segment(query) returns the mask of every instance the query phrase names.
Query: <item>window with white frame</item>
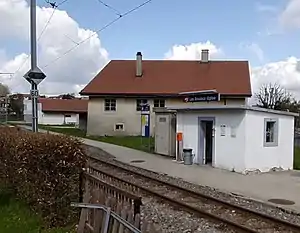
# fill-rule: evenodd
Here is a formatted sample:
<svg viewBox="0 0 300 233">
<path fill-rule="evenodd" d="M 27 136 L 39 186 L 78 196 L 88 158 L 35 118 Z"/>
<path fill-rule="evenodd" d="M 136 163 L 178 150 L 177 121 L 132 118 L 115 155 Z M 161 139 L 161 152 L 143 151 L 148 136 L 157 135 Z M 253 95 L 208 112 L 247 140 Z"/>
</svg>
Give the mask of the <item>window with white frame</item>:
<svg viewBox="0 0 300 233">
<path fill-rule="evenodd" d="M 276 118 L 265 118 L 264 123 L 264 145 L 265 147 L 278 146 L 278 119 Z"/>
<path fill-rule="evenodd" d="M 105 99 L 104 108 L 105 111 L 116 111 L 116 99 Z"/>
<path fill-rule="evenodd" d="M 115 131 L 124 131 L 124 124 L 122 123 L 119 123 L 115 124 Z"/>
<path fill-rule="evenodd" d="M 136 102 L 136 111 L 141 111 L 142 110 L 141 106 L 148 103 L 148 100 L 146 99 L 137 99 Z"/>
<path fill-rule="evenodd" d="M 155 99 L 154 102 L 154 107 L 165 107 L 165 100 L 163 99 Z"/>
</svg>

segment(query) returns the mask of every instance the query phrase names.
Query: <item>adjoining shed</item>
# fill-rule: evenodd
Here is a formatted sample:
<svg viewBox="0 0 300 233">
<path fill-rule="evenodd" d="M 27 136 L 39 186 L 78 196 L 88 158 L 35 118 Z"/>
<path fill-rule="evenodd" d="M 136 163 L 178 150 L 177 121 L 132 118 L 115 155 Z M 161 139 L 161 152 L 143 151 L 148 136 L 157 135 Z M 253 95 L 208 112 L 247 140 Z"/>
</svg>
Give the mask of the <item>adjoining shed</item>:
<svg viewBox="0 0 300 233">
<path fill-rule="evenodd" d="M 63 99 L 43 98 L 39 98 L 38 103 L 38 118 L 39 124 L 58 125 L 73 124 L 77 126 L 81 129 L 86 130 L 87 124 L 87 116 L 88 100 L 80 99 Z M 32 106 L 31 101 L 32 100 L 28 99 L 24 101 L 24 118 L 26 122 L 32 122 Z"/>
<path fill-rule="evenodd" d="M 299 115 L 295 113 L 270 110 L 256 107 L 244 106 L 228 106 L 201 106 L 173 107 L 168 110 L 176 110 L 176 133 L 182 135 L 182 148 L 188 148 L 193 150 L 194 155 L 194 163 L 199 164 L 205 164 L 220 168 L 242 173 L 246 173 L 254 171 L 266 172 L 274 168 L 286 170 L 293 169 L 294 129 L 294 117 Z M 181 157 L 182 151 L 176 151 L 177 159 Z M 179 144 L 177 143 L 177 149 Z"/>
</svg>

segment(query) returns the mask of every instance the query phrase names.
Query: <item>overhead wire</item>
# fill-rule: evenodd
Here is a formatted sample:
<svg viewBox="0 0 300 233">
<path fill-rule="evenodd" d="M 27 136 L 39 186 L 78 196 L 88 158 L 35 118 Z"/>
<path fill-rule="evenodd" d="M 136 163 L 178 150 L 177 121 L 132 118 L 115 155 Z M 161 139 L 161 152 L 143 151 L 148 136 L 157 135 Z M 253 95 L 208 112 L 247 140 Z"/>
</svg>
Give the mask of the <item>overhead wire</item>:
<svg viewBox="0 0 300 233">
<path fill-rule="evenodd" d="M 115 12 L 115 14 L 118 14 L 116 15 L 121 16 L 122 15 L 120 11 L 119 11 L 115 8 L 109 5 L 101 0 L 97 0 L 98 2 L 111 10 Z"/>
<path fill-rule="evenodd" d="M 106 29 L 118 21 L 122 18 L 129 15 L 130 14 L 135 11 L 144 6 L 152 1 L 153 0 L 147 0 L 141 4 L 122 14 L 117 18 L 116 18 L 92 34 L 88 37 L 84 39 L 79 42 L 74 46 L 65 52 L 61 55 L 51 61 L 46 65 L 42 66 L 42 68 L 45 68 L 56 62 L 71 52 L 85 42 L 89 40 L 100 32 Z"/>
<path fill-rule="evenodd" d="M 50 4 L 52 6 L 53 10 L 45 25 L 42 30 L 37 40 L 37 44 L 39 42 L 49 25 L 53 17 L 55 12 L 58 7 L 59 6 L 63 4 L 67 1 L 69 0 L 65 0 L 56 5 L 56 3 L 51 4 L 49 1 L 46 1 L 46 3 Z M 30 57 L 30 55 L 27 55 L 26 59 L 24 61 L 14 73 L 11 77 L 12 78 L 18 73 L 28 60 Z"/>
</svg>

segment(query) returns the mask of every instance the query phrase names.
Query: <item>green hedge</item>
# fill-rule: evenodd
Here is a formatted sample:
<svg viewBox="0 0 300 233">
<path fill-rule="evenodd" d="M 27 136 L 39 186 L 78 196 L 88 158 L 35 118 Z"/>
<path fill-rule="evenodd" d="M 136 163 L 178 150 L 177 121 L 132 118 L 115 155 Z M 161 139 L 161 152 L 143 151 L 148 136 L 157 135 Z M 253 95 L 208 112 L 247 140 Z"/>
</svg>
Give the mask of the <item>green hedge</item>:
<svg viewBox="0 0 300 233">
<path fill-rule="evenodd" d="M 46 223 L 49 227 L 58 226 L 64 226 L 74 221 L 78 215 L 78 211 L 70 206 L 70 202 L 79 200 L 79 196 L 80 174 L 86 162 L 86 156 L 79 140 L 67 136 L 50 134 L 34 133 L 22 130 L 18 128 L 0 127 L 0 182 L 13 188 L 17 196 L 28 204 L 35 211 L 42 215 Z"/>
</svg>

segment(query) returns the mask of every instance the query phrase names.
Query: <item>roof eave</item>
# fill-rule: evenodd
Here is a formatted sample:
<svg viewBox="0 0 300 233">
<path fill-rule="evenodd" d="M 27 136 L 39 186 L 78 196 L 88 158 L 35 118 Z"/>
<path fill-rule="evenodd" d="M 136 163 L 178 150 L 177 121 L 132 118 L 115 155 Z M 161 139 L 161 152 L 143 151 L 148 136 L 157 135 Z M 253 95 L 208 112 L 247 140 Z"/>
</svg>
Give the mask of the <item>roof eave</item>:
<svg viewBox="0 0 300 233">
<path fill-rule="evenodd" d="M 89 92 L 84 93 L 80 92 L 79 94 L 91 97 L 181 97 L 184 95 L 177 93 L 172 94 L 156 93 L 114 93 L 87 93 Z M 241 97 L 252 97 L 252 94 L 250 93 L 240 93 L 236 94 L 220 94 L 221 97 L 228 98 L 232 97 L 236 98 Z"/>
<path fill-rule="evenodd" d="M 81 110 L 83 111 L 79 110 L 80 111 L 72 110 L 52 110 L 46 109 L 48 110 L 42 110 L 42 112 L 49 113 L 78 113 L 76 114 L 83 113 L 87 113 L 87 110 Z"/>
</svg>

